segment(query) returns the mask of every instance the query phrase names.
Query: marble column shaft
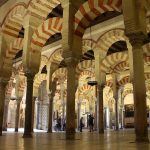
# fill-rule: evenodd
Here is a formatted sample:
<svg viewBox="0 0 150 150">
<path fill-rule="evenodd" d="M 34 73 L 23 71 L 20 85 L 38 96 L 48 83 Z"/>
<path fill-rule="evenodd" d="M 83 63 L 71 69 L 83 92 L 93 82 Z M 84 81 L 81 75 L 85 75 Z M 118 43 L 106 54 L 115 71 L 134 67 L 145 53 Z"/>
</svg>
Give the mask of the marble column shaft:
<svg viewBox="0 0 150 150">
<path fill-rule="evenodd" d="M 51 133 L 52 133 L 52 129 L 53 117 L 53 97 L 55 96 L 49 96 L 49 116 L 48 127 L 48 131 L 46 132 Z"/>
<path fill-rule="evenodd" d="M 7 122 L 8 112 L 9 100 L 5 100 L 4 114 L 3 117 L 3 131 L 7 131 Z"/>
<path fill-rule="evenodd" d="M 146 89 L 145 85 L 144 68 L 143 51 L 143 47 L 142 49 L 143 44 L 143 40 L 140 36 L 140 34 L 133 34 L 133 35 L 129 37 L 131 45 L 132 45 L 132 49 L 130 54 L 129 57 L 131 57 L 133 61 L 132 62 L 132 66 L 129 66 L 132 68 L 133 80 L 133 88 L 134 98 L 135 112 L 134 116 L 135 124 L 134 122 L 135 127 L 136 139 L 137 142 L 148 141 L 148 137 L 147 120 L 147 114 L 146 97 Z"/>
<path fill-rule="evenodd" d="M 33 88 L 33 83 L 34 75 L 31 73 L 27 73 L 25 74 L 27 78 L 27 86 L 26 101 L 25 116 L 25 124 L 24 133 L 23 137 L 25 138 L 28 137 L 32 137 L 32 104 Z"/>
<path fill-rule="evenodd" d="M 35 109 L 35 105 L 36 97 L 33 97 L 32 102 L 32 133 L 34 129 L 34 121 Z"/>
<path fill-rule="evenodd" d="M 3 120 L 4 107 L 5 97 L 5 91 L 7 83 L 7 81 L 5 81 L 1 80 L 0 83 L 0 137 L 2 134 Z"/>
<path fill-rule="evenodd" d="M 119 119 L 118 121 L 119 116 L 117 115 L 119 115 L 118 106 L 118 93 L 117 80 L 116 74 L 114 72 L 113 77 L 113 95 L 115 102 L 115 130 L 119 130 Z"/>
<path fill-rule="evenodd" d="M 16 110 L 15 123 L 15 132 L 18 132 L 19 123 L 20 109 L 20 104 L 21 100 L 19 99 L 17 99 L 17 106 Z"/>
<path fill-rule="evenodd" d="M 76 65 L 74 65 L 70 63 L 70 64 L 67 65 L 67 94 L 66 109 L 66 138 L 69 139 L 73 139 L 75 135 L 75 93 L 76 89 L 75 88 L 76 82 L 75 78 L 76 70 L 75 72 L 76 68 Z"/>
</svg>

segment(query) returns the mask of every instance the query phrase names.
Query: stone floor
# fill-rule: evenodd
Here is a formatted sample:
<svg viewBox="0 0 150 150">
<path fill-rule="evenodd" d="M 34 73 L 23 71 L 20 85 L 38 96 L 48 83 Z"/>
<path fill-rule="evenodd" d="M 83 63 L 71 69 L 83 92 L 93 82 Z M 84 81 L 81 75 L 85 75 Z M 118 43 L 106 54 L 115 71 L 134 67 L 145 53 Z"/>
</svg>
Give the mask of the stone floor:
<svg viewBox="0 0 150 150">
<path fill-rule="evenodd" d="M 76 136 L 76 140 L 70 140 L 66 141 L 64 137 L 64 133 L 55 133 L 49 134 L 40 132 L 36 133 L 33 134 L 33 138 L 25 139 L 22 138 L 22 133 L 19 133 L 5 132 L 1 138 L 0 136 L 0 150 L 150 150 L 150 144 L 142 143 L 144 144 L 138 144 L 134 143 L 135 136 L 134 134 L 134 130 L 124 130 L 119 132 L 113 131 L 105 131 L 105 135 L 98 135 L 97 133 L 93 132 L 94 133 L 89 132 L 77 133 Z M 150 136 L 150 131 L 149 133 L 149 138 Z"/>
</svg>

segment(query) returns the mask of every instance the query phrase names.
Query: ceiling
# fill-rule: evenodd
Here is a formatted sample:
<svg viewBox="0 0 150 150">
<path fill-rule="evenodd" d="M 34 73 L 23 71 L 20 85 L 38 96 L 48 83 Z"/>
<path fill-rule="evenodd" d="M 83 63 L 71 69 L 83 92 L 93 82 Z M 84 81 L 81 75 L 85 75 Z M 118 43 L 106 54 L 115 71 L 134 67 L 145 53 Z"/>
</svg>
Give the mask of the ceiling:
<svg viewBox="0 0 150 150">
<path fill-rule="evenodd" d="M 5 3 L 9 0 L 0 0 L 0 7 Z"/>
</svg>

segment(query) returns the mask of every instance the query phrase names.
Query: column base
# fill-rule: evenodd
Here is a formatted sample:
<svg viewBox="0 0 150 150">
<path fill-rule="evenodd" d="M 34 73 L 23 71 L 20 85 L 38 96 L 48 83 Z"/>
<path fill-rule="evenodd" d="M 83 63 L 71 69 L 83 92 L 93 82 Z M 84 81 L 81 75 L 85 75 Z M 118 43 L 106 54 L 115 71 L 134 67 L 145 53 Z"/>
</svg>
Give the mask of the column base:
<svg viewBox="0 0 150 150">
<path fill-rule="evenodd" d="M 7 131 L 7 128 L 3 128 L 3 131 Z"/>
<path fill-rule="evenodd" d="M 23 138 L 32 138 L 32 133 L 24 133 L 23 136 Z"/>
<path fill-rule="evenodd" d="M 100 133 L 98 134 L 104 134 L 104 129 L 100 129 L 98 132 Z"/>
<path fill-rule="evenodd" d="M 75 140 L 75 132 L 66 132 L 66 140 Z"/>
<path fill-rule="evenodd" d="M 15 128 L 15 132 L 18 132 L 18 128 Z"/>
<path fill-rule="evenodd" d="M 139 136 L 141 137 L 136 137 L 136 141 L 134 142 L 141 143 L 149 143 L 149 140 L 147 136 L 145 137 Z"/>
<path fill-rule="evenodd" d="M 2 136 L 2 127 L 0 127 L 0 136 Z"/>
<path fill-rule="evenodd" d="M 119 131 L 119 128 L 115 128 L 115 131 Z"/>
<path fill-rule="evenodd" d="M 52 129 L 48 129 L 47 132 L 48 133 L 52 133 Z"/>
</svg>

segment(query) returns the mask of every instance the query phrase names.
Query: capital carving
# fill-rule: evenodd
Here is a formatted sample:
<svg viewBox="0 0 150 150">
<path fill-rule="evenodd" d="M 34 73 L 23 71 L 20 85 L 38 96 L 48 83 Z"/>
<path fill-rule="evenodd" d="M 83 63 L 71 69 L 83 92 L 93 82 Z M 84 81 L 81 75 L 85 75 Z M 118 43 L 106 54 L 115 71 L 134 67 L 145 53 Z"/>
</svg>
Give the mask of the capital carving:
<svg viewBox="0 0 150 150">
<path fill-rule="evenodd" d="M 80 60 L 74 57 L 67 57 L 69 58 L 65 58 L 64 60 L 67 66 L 71 66 L 76 67 L 77 63 L 78 64 L 79 61 Z"/>
<path fill-rule="evenodd" d="M 127 35 L 129 38 L 129 40 L 132 46 L 136 48 L 142 47 L 141 46 L 145 43 L 143 42 L 147 39 L 146 35 L 145 35 L 141 32 L 137 32 L 139 33 L 133 33 L 129 35 Z"/>
<path fill-rule="evenodd" d="M 35 74 L 28 70 L 25 72 L 25 76 L 27 77 L 27 81 L 35 79 L 34 78 Z"/>
<path fill-rule="evenodd" d="M 8 83 L 8 81 L 9 80 L 0 78 L 0 86 L 4 88 L 5 88 Z"/>
</svg>

